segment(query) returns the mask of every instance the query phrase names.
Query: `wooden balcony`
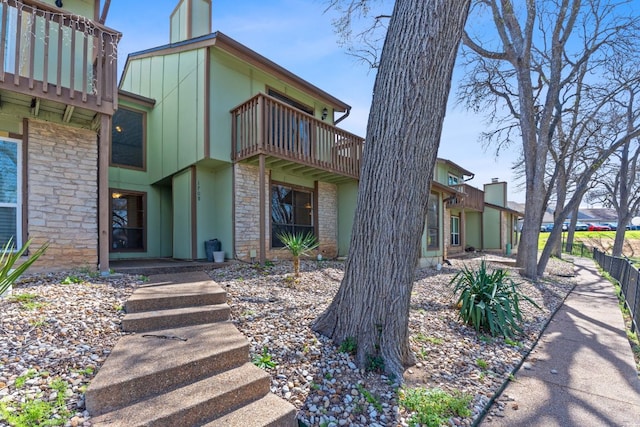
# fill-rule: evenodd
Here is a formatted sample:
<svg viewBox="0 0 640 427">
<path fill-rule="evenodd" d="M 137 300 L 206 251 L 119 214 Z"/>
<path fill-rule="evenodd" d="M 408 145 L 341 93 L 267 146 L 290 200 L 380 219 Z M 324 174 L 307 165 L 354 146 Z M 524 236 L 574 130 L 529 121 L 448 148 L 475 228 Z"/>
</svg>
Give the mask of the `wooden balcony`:
<svg viewBox="0 0 640 427">
<path fill-rule="evenodd" d="M 484 192 L 476 188 L 466 184 L 457 185 L 452 187 L 464 195 L 461 197 L 457 197 L 448 202 L 448 208 L 459 209 L 467 209 L 482 212 L 484 209 Z"/>
<path fill-rule="evenodd" d="M 35 0 L 0 0 L 0 88 L 4 93 L 16 93 L 29 100 L 36 111 L 40 102 L 64 104 L 64 115 L 67 120 L 75 108 L 79 108 L 112 115 L 117 107 L 117 46 L 122 34 L 83 17 L 63 12 L 59 9 Z"/>
<path fill-rule="evenodd" d="M 231 111 L 233 119 L 232 154 L 232 161 L 255 161 L 258 155 L 265 154 L 267 167 L 278 167 L 288 171 L 302 174 L 313 179 L 336 183 L 350 179 L 359 179 L 364 139 L 329 124 L 264 94 L 259 94 Z"/>
</svg>

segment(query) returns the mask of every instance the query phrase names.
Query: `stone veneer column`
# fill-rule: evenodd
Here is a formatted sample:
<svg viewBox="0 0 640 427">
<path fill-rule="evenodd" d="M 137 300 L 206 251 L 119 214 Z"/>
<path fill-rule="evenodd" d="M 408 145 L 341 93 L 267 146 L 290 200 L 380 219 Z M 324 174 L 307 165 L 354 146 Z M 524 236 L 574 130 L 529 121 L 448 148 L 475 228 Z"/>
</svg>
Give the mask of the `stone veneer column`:
<svg viewBox="0 0 640 427">
<path fill-rule="evenodd" d="M 97 135 L 95 131 L 36 120 L 28 120 L 27 189 L 28 237 L 33 238 L 33 248 L 38 247 L 48 240 L 49 246 L 46 252 L 35 265 L 41 269 L 64 269 L 85 266 L 96 268 L 98 259 Z"/>
<path fill-rule="evenodd" d="M 235 254 L 239 259 L 250 260 L 250 251 L 255 250 L 258 257 L 259 244 L 259 167 L 242 163 L 235 163 L 234 168 L 235 196 L 235 248 Z M 270 220 L 270 213 L 267 212 L 266 218 Z M 267 192 L 267 200 L 269 200 L 270 192 Z M 267 247 L 271 241 L 267 238 Z M 271 229 L 267 226 L 267 230 Z"/>
<path fill-rule="evenodd" d="M 338 246 L 338 229 L 337 186 L 333 184 L 318 182 L 318 206 L 317 210 L 318 218 L 318 236 L 320 244 L 319 251 L 324 258 L 333 258 L 337 256 Z"/>
</svg>

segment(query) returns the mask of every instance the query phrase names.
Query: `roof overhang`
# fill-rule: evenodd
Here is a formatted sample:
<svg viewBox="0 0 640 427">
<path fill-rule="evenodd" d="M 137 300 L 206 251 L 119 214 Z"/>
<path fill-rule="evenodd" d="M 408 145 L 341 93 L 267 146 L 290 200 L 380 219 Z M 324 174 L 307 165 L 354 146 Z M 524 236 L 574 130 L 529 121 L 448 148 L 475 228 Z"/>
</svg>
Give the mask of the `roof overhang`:
<svg viewBox="0 0 640 427">
<path fill-rule="evenodd" d="M 333 108 L 336 112 L 344 112 L 352 109 L 349 105 L 331 95 L 272 61 L 222 33 L 218 31 L 213 33 L 187 40 L 161 46 L 129 54 L 124 67 L 125 75 L 130 61 L 140 59 L 188 51 L 196 49 L 214 47 L 226 52 L 239 59 L 265 71 L 292 86 L 306 93 L 312 94 Z"/>
</svg>

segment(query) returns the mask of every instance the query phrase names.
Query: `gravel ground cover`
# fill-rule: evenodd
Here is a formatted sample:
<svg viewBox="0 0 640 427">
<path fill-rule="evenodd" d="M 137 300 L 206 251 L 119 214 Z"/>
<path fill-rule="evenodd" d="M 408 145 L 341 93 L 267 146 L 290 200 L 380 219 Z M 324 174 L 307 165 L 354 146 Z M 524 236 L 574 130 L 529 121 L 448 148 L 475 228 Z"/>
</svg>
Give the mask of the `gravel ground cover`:
<svg viewBox="0 0 640 427">
<path fill-rule="evenodd" d="M 340 352 L 331 341 L 313 332 L 310 327 L 313 320 L 330 302 L 338 288 L 343 275 L 343 263 L 332 261 L 306 261 L 302 263 L 302 277 L 297 283 L 291 278 L 291 262 L 283 261 L 264 267 L 238 263 L 211 271 L 210 276 L 227 290 L 233 321 L 251 342 L 251 358 L 260 361 L 272 377 L 272 391 L 298 407 L 300 421 L 310 425 L 396 426 L 409 424 L 412 414 L 400 406 L 398 380 L 358 369 L 350 355 Z M 27 402 L 39 399 L 53 404 L 62 400 L 64 404 L 53 411 L 52 416 L 67 426 L 92 425 L 84 408 L 83 392 L 121 335 L 122 306 L 141 278 L 132 275 L 100 280 L 85 274 L 58 273 L 28 277 L 14 289 L 13 297 L 0 299 L 0 399 L 9 408 L 18 408 Z M 547 320 L 573 286 L 571 264 L 555 260 L 550 261 L 548 276 L 538 284 L 523 282 L 522 289 L 544 309 L 538 310 L 523 303 L 525 334 L 512 342 L 479 334 L 459 320 L 449 282 L 462 265 L 477 266 L 481 258 L 474 257 L 462 260 L 451 260 L 453 266 L 444 266 L 441 271 L 420 268 L 415 282 L 410 319 L 411 344 L 419 362 L 405 372 L 405 387 L 435 387 L 451 392 L 458 391 L 472 396 L 471 417 L 451 419 L 452 425 L 471 425 L 534 343 Z M 513 270 L 506 264 L 489 262 L 489 266 Z M 501 416 L 498 404 L 490 416 Z M 55 387 L 61 379 L 64 385 L 62 389 Z M 492 260 L 510 262 L 491 256 Z M 522 281 L 514 271 L 511 276 Z"/>
<path fill-rule="evenodd" d="M 409 424 L 413 414 L 402 409 L 398 397 L 398 381 L 379 374 L 358 369 L 349 355 L 338 351 L 332 341 L 311 331 L 311 323 L 327 307 L 337 290 L 343 275 L 343 263 L 329 261 L 313 262 L 302 263 L 302 277 L 297 283 L 291 279 L 291 263 L 282 262 L 270 267 L 261 267 L 239 264 L 211 272 L 211 277 L 227 290 L 233 321 L 250 340 L 252 357 L 260 360 L 266 357 L 277 366 L 265 368 L 272 374 L 272 391 L 295 405 L 299 411 L 298 419 L 309 425 L 397 426 Z M 549 275 L 536 285 L 517 278 L 524 293 L 536 301 L 542 311 L 524 302 L 521 306 L 525 320 L 524 335 L 513 341 L 482 335 L 460 321 L 449 282 L 464 264 L 474 268 L 481 262 L 479 257 L 456 260 L 439 271 L 432 269 L 419 269 L 414 287 L 410 320 L 411 344 L 419 362 L 404 373 L 405 387 L 439 388 L 448 392 L 459 392 L 472 396 L 471 417 L 451 419 L 453 425 L 470 426 L 532 347 L 548 319 L 572 288 L 573 265 L 553 259 L 548 266 Z M 506 264 L 490 262 L 488 267 L 515 270 Z M 512 260 L 492 256 L 492 260 L 508 262 Z M 489 416 L 500 416 L 500 406 Z M 510 274 L 516 279 L 517 271 Z"/>
<path fill-rule="evenodd" d="M 84 390 L 121 335 L 120 326 L 123 305 L 137 284 L 141 283 L 136 276 L 125 276 L 103 279 L 75 272 L 28 276 L 14 288 L 11 296 L 0 299 L 0 402 L 5 402 L 6 408 L 25 415 L 48 410 L 41 406 L 27 404 L 39 400 L 46 402 L 51 410 L 47 415 L 53 425 L 77 426 L 85 424 L 89 416 L 84 410 Z M 8 425 L 1 418 L 0 425 Z M 57 400 L 64 404 L 56 405 Z"/>
</svg>

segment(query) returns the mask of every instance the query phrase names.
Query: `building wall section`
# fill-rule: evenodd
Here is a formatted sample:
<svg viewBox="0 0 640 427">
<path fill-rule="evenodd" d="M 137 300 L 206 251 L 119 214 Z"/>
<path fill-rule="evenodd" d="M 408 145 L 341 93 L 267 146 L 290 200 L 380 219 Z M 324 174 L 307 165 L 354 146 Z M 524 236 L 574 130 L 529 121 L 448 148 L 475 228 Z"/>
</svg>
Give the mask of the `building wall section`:
<svg viewBox="0 0 640 427">
<path fill-rule="evenodd" d="M 97 154 L 97 134 L 93 131 L 30 119 L 28 123 L 27 174 L 27 223 L 28 237 L 33 238 L 33 247 L 38 247 L 48 241 L 50 246 L 35 266 L 43 269 L 56 270 L 85 266 L 93 268 L 97 267 L 98 257 Z"/>
</svg>

